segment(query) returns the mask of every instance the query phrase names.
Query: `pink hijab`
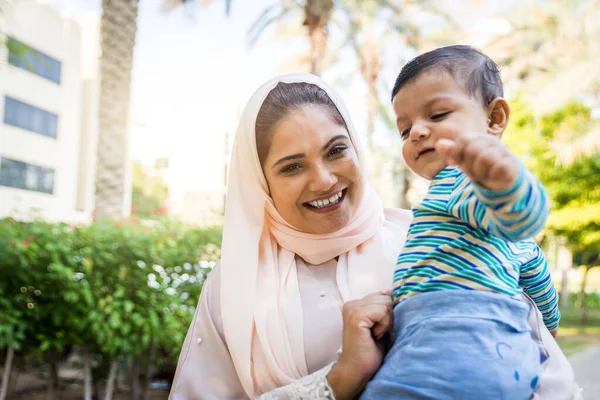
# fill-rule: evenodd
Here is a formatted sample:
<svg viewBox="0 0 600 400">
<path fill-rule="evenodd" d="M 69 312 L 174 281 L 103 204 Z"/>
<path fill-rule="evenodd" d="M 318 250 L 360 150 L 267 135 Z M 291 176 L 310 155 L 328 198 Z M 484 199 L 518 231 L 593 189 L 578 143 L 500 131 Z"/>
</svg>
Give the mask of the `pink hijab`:
<svg viewBox="0 0 600 400">
<path fill-rule="evenodd" d="M 248 103 L 241 117 L 235 140 L 228 186 L 221 261 L 221 297 L 222 319 L 225 338 L 241 383 L 250 398 L 308 375 L 304 349 L 303 313 L 296 269 L 296 255 L 314 266 L 338 257 L 336 276 L 338 287 L 344 301 L 360 298 L 370 293 L 391 288 L 396 258 L 403 246 L 411 216 L 410 211 L 384 210 L 381 200 L 371 187 L 365 184 L 365 192 L 358 210 L 348 225 L 336 232 L 324 235 L 309 234 L 298 231 L 281 217 L 274 206 L 258 159 L 255 137 L 255 123 L 258 112 L 268 93 L 279 83 L 307 82 L 322 88 L 334 102 L 347 124 L 350 136 L 365 175 L 364 154 L 346 108 L 335 92 L 318 77 L 308 74 L 291 74 L 270 80 L 257 90 Z"/>
</svg>

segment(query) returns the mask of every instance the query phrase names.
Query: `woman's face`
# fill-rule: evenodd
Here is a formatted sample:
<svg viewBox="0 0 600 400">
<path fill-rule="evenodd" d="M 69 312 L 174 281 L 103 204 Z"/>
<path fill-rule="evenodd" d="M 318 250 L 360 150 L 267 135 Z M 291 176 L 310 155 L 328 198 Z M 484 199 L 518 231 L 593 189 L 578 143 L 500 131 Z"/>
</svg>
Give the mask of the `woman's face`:
<svg viewBox="0 0 600 400">
<path fill-rule="evenodd" d="M 346 129 L 333 121 L 329 110 L 324 107 L 316 105 L 307 105 L 289 113 L 277 124 L 272 134 L 270 149 L 264 162 L 263 169 L 274 204 L 281 216 L 290 224 L 300 231 L 308 233 L 324 234 L 333 232 L 343 227 L 349 222 L 362 200 L 363 186 L 362 173 L 359 166 L 358 158 Z"/>
</svg>

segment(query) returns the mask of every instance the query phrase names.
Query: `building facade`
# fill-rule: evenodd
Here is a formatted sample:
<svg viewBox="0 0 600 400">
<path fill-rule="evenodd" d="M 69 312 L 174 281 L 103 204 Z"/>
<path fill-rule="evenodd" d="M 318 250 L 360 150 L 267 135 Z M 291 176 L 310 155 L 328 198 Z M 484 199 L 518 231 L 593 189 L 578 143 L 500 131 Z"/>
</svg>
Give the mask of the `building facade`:
<svg viewBox="0 0 600 400">
<path fill-rule="evenodd" d="M 88 46 L 96 46 L 92 27 L 92 34 L 84 35 L 81 24 L 50 7 L 31 0 L 16 1 L 6 20 L 5 37 L 7 46 L 0 64 L 0 217 L 11 216 L 21 219 L 43 218 L 52 221 L 79 222 L 88 220 L 93 212 L 95 155 L 97 106 L 97 82 L 94 63 L 85 63 L 82 57 L 95 58 Z M 90 39 L 84 44 L 84 37 Z"/>
</svg>

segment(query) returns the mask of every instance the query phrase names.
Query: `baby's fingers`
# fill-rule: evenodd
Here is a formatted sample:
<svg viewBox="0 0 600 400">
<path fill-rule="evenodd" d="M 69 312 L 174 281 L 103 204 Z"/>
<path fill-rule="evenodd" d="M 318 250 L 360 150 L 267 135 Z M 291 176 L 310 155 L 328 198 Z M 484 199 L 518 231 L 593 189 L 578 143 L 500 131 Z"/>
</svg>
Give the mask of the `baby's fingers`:
<svg viewBox="0 0 600 400">
<path fill-rule="evenodd" d="M 457 145 L 453 140 L 449 139 L 439 139 L 435 145 L 435 150 L 445 158 L 448 164 L 453 165 L 457 165 L 456 156 L 459 152 L 459 149 Z"/>
</svg>

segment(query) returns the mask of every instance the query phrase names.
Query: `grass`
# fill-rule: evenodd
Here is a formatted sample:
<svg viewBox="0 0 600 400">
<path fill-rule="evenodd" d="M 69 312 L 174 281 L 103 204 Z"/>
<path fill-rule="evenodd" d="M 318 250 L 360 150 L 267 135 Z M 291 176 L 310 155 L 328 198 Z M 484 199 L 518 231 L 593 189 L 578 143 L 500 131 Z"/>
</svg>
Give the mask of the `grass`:
<svg viewBox="0 0 600 400">
<path fill-rule="evenodd" d="M 594 345 L 600 345 L 600 310 L 597 309 L 588 311 L 588 319 L 585 326 L 582 325 L 580 319 L 580 311 L 576 309 L 567 309 L 561 311 L 562 316 L 557 341 L 564 353 L 568 356 L 583 350 Z"/>
</svg>

